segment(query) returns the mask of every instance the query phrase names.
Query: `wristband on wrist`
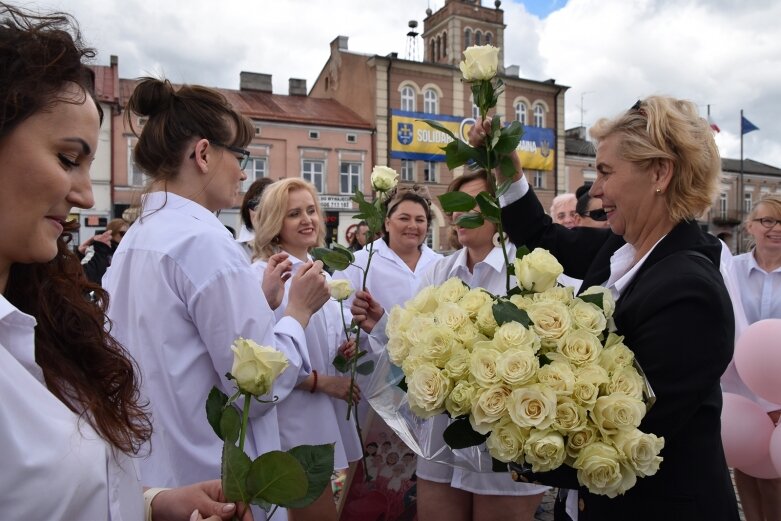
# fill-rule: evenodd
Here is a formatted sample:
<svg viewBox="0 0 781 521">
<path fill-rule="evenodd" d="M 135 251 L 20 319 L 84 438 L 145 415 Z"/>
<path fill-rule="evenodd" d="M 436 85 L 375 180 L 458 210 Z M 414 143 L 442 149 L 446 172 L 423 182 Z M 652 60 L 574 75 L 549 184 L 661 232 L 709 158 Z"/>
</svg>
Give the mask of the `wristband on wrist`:
<svg viewBox="0 0 781 521">
<path fill-rule="evenodd" d="M 152 508 L 152 501 L 159 493 L 171 489 L 167 488 L 150 488 L 145 491 L 143 495 L 144 499 L 144 521 L 153 521 Z"/>
<path fill-rule="evenodd" d="M 317 388 L 318 379 L 318 375 L 316 370 L 312 370 L 312 374 L 314 378 L 314 380 L 312 386 L 310 390 L 310 393 L 314 394 L 316 392 Z"/>
</svg>

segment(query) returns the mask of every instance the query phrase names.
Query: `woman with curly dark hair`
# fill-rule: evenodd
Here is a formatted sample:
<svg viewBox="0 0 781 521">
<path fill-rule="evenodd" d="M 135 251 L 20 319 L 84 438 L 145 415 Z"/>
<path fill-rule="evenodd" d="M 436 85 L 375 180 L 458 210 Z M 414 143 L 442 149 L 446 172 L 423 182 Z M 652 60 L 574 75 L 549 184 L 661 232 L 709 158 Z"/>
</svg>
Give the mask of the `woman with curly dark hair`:
<svg viewBox="0 0 781 521">
<path fill-rule="evenodd" d="M 67 245 L 77 224 L 67 219 L 72 207 L 89 208 L 94 204 L 88 169 L 95 156 L 102 113 L 93 96 L 93 73 L 82 61 L 95 55 L 93 50 L 83 47 L 74 21 L 62 14 L 35 16 L 0 2 L 0 186 L 0 219 L 4 224 L 0 239 L 0 445 L 3 451 L 0 473 L 0 511 L 3 519 L 100 519 L 141 521 L 145 514 L 144 501 L 132 459 L 151 435 L 150 419 L 139 397 L 137 370 L 121 345 L 106 330 L 107 293 L 86 279 L 78 259 Z M 146 519 L 200 519 L 194 508 L 228 517 L 235 511 L 235 505 L 218 503 L 221 492 L 218 480 L 189 487 L 146 494 Z"/>
</svg>

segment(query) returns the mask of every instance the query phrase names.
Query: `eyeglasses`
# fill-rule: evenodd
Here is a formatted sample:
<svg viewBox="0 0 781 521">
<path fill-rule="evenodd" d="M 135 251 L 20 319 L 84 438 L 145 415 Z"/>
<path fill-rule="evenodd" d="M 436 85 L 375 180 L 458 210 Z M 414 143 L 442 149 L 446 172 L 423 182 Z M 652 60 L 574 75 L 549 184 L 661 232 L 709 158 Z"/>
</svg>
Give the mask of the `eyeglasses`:
<svg viewBox="0 0 781 521">
<path fill-rule="evenodd" d="M 645 117 L 647 117 L 647 113 L 646 113 L 645 109 L 641 108 L 642 100 L 637 100 L 637 102 L 628 110 L 631 111 L 635 111 L 641 115 Z"/>
<path fill-rule="evenodd" d="M 758 222 L 764 227 L 768 229 L 772 229 L 777 224 L 781 223 L 781 220 L 776 219 L 767 217 L 757 218 L 751 220 L 754 222 Z"/>
<path fill-rule="evenodd" d="M 260 201 L 260 197 L 256 197 L 251 199 L 247 202 L 247 208 L 250 210 L 255 210 L 258 206 Z"/>
<path fill-rule="evenodd" d="M 581 216 L 590 218 L 596 221 L 603 221 L 607 220 L 607 216 L 604 209 L 596 209 L 588 211 L 582 213 Z"/>
<path fill-rule="evenodd" d="M 240 156 L 236 158 L 239 163 L 241 170 L 244 170 L 248 164 L 250 157 L 250 151 L 246 149 L 241 148 L 223 144 L 216 141 L 209 141 L 213 145 L 218 146 L 235 153 L 240 154 Z M 193 152 L 190 157 L 190 159 L 195 159 L 195 152 Z"/>
</svg>

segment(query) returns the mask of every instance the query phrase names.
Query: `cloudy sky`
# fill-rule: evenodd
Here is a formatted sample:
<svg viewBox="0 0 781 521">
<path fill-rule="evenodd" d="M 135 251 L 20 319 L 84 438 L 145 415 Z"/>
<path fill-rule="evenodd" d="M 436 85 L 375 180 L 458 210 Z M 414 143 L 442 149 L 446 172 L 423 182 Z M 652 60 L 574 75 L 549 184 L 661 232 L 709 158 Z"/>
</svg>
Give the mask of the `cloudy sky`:
<svg viewBox="0 0 781 521">
<path fill-rule="evenodd" d="M 613 115 L 630 107 L 638 98 L 653 94 L 668 94 L 696 101 L 704 115 L 709 104 L 712 120 L 722 129 L 716 138 L 724 157 L 740 158 L 740 111 L 760 129 L 744 136 L 744 156 L 781 168 L 781 103 L 772 100 L 781 94 L 781 37 L 776 36 L 781 15 L 781 0 L 504 0 L 501 6 L 505 13 L 505 65 L 519 64 L 522 77 L 538 80 L 552 79 L 570 87 L 566 97 L 566 126 L 590 125 L 597 117 Z M 121 78 L 163 74 L 174 81 L 238 89 L 239 71 L 272 73 L 275 93 L 286 93 L 288 77 L 305 78 L 310 88 L 329 55 L 329 42 L 339 35 L 349 36 L 349 50 L 382 56 L 394 51 L 405 56 L 409 19 L 423 23 L 426 8 L 439 9 L 445 0 L 223 0 L 219 2 L 200 0 L 40 0 L 20 2 L 29 7 L 66 10 L 76 16 L 88 42 L 99 50 L 98 64 L 108 64 L 110 54 L 118 55 Z M 483 0 L 483 5 L 493 7 L 493 0 Z"/>
</svg>

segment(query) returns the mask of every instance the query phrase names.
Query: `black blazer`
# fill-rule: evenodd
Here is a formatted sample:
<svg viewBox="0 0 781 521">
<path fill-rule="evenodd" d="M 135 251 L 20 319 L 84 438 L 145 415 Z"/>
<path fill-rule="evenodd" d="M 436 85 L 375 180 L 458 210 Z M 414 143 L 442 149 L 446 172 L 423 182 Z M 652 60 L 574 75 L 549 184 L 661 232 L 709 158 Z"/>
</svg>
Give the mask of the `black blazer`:
<svg viewBox="0 0 781 521">
<path fill-rule="evenodd" d="M 580 521 L 676 520 L 687 521 L 737 521 L 739 517 L 734 492 L 722 448 L 720 419 L 722 400 L 719 380 L 733 355 L 734 321 L 731 303 L 718 268 L 721 248 L 718 240 L 703 232 L 696 222 L 680 222 L 652 251 L 618 301 L 614 317 L 618 332 L 626 337 L 624 342 L 635 354 L 657 396 L 656 402 L 643 420 L 640 429 L 664 437 L 663 461 L 656 475 L 638 479 L 636 485 L 624 494 L 613 499 L 591 493 L 578 485 L 574 470 L 566 466 L 550 473 L 535 474 L 535 479 L 544 483 L 580 490 Z M 514 244 L 547 248 L 564 267 L 567 275 L 585 280 L 581 289 L 606 283 L 610 272 L 609 258 L 625 241 L 607 229 L 577 228 L 570 230 L 551 222 L 531 189 L 527 195 L 502 210 L 502 222 Z"/>
</svg>

